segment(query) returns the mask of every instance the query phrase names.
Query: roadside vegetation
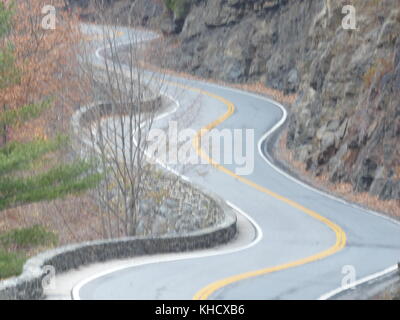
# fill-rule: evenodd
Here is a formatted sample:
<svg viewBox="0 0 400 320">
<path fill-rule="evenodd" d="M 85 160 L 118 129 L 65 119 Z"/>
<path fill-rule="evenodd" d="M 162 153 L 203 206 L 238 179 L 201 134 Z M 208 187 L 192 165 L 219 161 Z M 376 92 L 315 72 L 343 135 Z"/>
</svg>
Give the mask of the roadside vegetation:
<svg viewBox="0 0 400 320">
<path fill-rule="evenodd" d="M 189 12 L 192 0 L 164 0 L 165 4 L 167 8 L 173 12 L 174 14 L 175 19 L 180 20 L 185 18 Z"/>
<path fill-rule="evenodd" d="M 65 107 L 70 101 L 67 97 L 73 85 L 69 78 L 74 57 L 74 49 L 79 33 L 66 15 L 60 14 L 58 29 L 49 31 L 41 27 L 41 9 L 45 3 L 38 0 L 26 0 L 15 2 L 0 2 L 0 224 L 0 279 L 19 274 L 26 259 L 39 251 L 58 244 L 57 234 L 49 231 L 41 224 L 22 227 L 18 224 L 11 228 L 6 224 L 8 211 L 34 203 L 46 202 L 73 194 L 78 194 L 98 184 L 100 175 L 90 173 L 90 163 L 65 157 L 65 152 L 68 147 L 68 137 L 58 134 L 63 130 Z M 27 217 L 32 213 L 25 209 L 24 213 Z"/>
<path fill-rule="evenodd" d="M 41 8 L 48 3 L 44 0 L 21 0 L 10 5 L 0 2 L 0 233 L 0 279 L 18 275 L 22 270 L 25 261 L 37 253 L 50 248 L 78 242 L 138 235 L 163 234 L 192 228 L 194 224 L 183 215 L 169 220 L 176 209 L 190 211 L 192 203 L 170 199 L 169 205 L 162 208 L 169 218 L 164 218 L 161 211 L 154 213 L 170 195 L 158 182 L 159 178 L 157 171 L 147 163 L 144 155 L 147 147 L 147 136 L 158 108 L 170 107 L 170 101 L 158 96 L 164 83 L 163 77 L 144 77 L 143 72 L 138 66 L 142 63 L 144 48 L 137 44 L 125 47 L 123 55 L 117 54 L 118 33 L 111 27 L 104 28 L 103 33 L 95 42 L 81 34 L 79 10 L 72 12 L 64 10 L 64 1 L 55 0 L 51 3 L 57 7 L 57 26 L 55 30 L 44 30 L 41 26 L 42 15 Z M 93 114 L 96 123 L 91 123 L 92 129 L 96 127 L 103 140 L 91 135 L 89 139 L 92 146 L 78 151 L 70 143 L 78 144 L 84 132 L 68 137 L 71 127 L 71 117 L 77 108 L 99 100 L 108 101 L 111 108 L 112 119 L 110 123 L 116 127 L 121 125 L 125 134 L 117 137 L 128 147 L 121 148 L 115 144 L 113 135 L 100 125 L 103 114 Z M 92 64 L 92 44 L 98 47 L 100 41 L 110 49 L 105 70 Z M 100 24 L 111 20 L 97 1 L 92 3 L 98 16 L 95 21 Z M 172 178 L 165 181 L 171 194 L 185 188 Z M 185 2 L 173 1 L 170 8 L 179 16 L 184 15 Z M 197 228 L 211 221 L 209 216 L 201 217 Z M 148 198 L 146 203 L 141 202 L 145 192 Z M 147 124 L 143 129 L 140 125 L 145 119 Z M 87 161 L 75 160 L 83 156 Z M 131 141 L 134 132 L 136 143 Z"/>
<path fill-rule="evenodd" d="M 43 226 L 37 225 L 32 227 L 16 229 L 0 234 L 0 279 L 6 278 L 20 274 L 22 272 L 23 266 L 29 256 L 36 253 L 42 249 L 47 249 L 57 245 L 58 243 L 58 238 L 53 232 L 47 231 Z"/>
</svg>

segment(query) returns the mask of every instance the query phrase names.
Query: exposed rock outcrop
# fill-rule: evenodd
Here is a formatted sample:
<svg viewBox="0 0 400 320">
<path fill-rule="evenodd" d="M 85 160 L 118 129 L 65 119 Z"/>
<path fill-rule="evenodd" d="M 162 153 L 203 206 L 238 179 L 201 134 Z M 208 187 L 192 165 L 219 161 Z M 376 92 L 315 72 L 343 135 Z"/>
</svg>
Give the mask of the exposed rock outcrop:
<svg viewBox="0 0 400 320">
<path fill-rule="evenodd" d="M 330 6 L 315 24 L 306 40 L 308 44 L 308 58 L 297 65 L 303 79 L 299 91 L 299 97 L 294 106 L 289 128 L 288 147 L 293 150 L 307 150 L 298 154 L 298 159 L 306 163 L 315 174 L 327 173 L 332 182 L 351 182 L 357 192 L 369 192 L 383 199 L 400 199 L 400 149 L 397 145 L 400 141 L 399 129 L 400 115 L 400 58 L 400 2 L 387 0 L 379 3 L 372 1 L 354 1 L 357 11 L 357 30 L 344 30 L 340 25 L 342 1 L 330 1 Z"/>
<path fill-rule="evenodd" d="M 200 76 L 234 82 L 247 82 L 260 81 L 270 87 L 292 93 L 297 91 L 298 97 L 293 106 L 289 124 L 287 147 L 293 151 L 297 159 L 305 163 L 308 169 L 316 175 L 327 174 L 332 182 L 349 182 L 357 192 L 369 192 L 383 199 L 400 199 L 400 96 L 400 0 L 294 0 L 189 0 L 190 8 L 180 20 L 178 26 L 173 12 L 163 5 L 164 1 L 150 0 L 115 0 L 114 3 L 123 3 L 133 9 L 128 12 L 137 18 L 138 23 L 147 27 L 162 29 L 169 36 L 166 42 L 177 44 L 168 52 L 167 66 Z M 342 25 L 344 6 L 350 4 L 356 8 L 357 30 L 345 30 Z M 120 17 L 125 13 L 129 10 L 120 10 Z"/>
<path fill-rule="evenodd" d="M 326 0 L 304 1 L 240 1 L 215 0 L 211 1 L 198 1 L 192 8 L 178 37 L 182 45 L 175 51 L 175 68 L 188 69 L 197 75 L 235 82 L 262 81 L 268 86 L 290 92 L 298 91 L 298 98 L 293 107 L 290 119 L 287 146 L 316 176 L 327 172 L 332 182 L 350 182 L 358 192 L 369 192 L 383 199 L 400 199 L 400 128 L 400 50 L 400 4 L 398 0 L 374 1 L 330 1 Z M 342 26 L 342 8 L 350 2 L 356 7 L 357 30 L 345 30 Z"/>
</svg>

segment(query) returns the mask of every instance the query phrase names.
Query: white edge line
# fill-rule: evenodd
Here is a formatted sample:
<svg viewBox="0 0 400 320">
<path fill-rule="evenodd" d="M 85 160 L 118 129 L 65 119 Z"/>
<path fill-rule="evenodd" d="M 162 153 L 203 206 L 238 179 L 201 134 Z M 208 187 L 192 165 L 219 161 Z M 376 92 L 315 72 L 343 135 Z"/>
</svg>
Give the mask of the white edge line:
<svg viewBox="0 0 400 320">
<path fill-rule="evenodd" d="M 269 161 L 262 150 L 262 145 L 267 138 L 285 123 L 288 114 L 287 111 L 283 105 L 271 99 L 241 90 L 223 86 L 216 84 L 204 81 L 204 84 L 243 94 L 264 100 L 278 107 L 282 111 L 283 115 L 279 122 L 264 134 L 260 139 L 258 143 L 258 151 L 261 156 L 273 169 L 292 181 L 310 190 L 346 205 L 360 210 L 364 212 L 384 219 L 396 224 L 400 225 L 400 222 L 375 211 L 367 209 L 355 204 L 329 194 L 321 190 L 315 188 L 293 177 Z M 361 283 L 374 279 L 391 272 L 397 265 L 388 268 L 380 272 L 371 275 L 357 281 Z M 344 289 L 341 287 L 321 296 L 318 300 L 324 300 L 323 297 L 330 297 L 340 292 Z M 260 232 L 262 238 L 262 231 L 252 218 L 236 207 L 234 209 L 239 211 L 251 221 L 256 228 Z M 96 50 L 96 56 L 101 59 L 107 59 L 100 55 L 100 51 L 106 47 L 101 47 Z M 79 291 L 74 297 L 75 286 L 72 291 L 73 299 L 79 298 Z M 120 45 L 128 44 L 126 43 L 121 43 Z M 188 177 L 184 177 L 185 181 Z M 111 271 L 104 274 L 114 272 Z M 93 278 L 101 277 L 102 275 Z M 124 267 L 120 268 L 124 270 Z"/>
<path fill-rule="evenodd" d="M 305 188 L 315 192 L 346 205 L 358 209 L 366 213 L 382 218 L 398 225 L 400 225 L 399 221 L 383 215 L 379 213 L 362 207 L 358 205 L 339 198 L 317 189 L 293 177 L 272 163 L 265 155 L 262 149 L 262 145 L 267 138 L 281 126 L 284 124 L 287 118 L 287 112 L 283 105 L 273 100 L 257 95 L 245 92 L 242 93 L 263 99 L 280 108 L 283 114 L 281 120 L 271 129 L 261 137 L 258 143 L 258 150 L 262 158 L 274 169 L 289 179 Z M 394 270 L 398 269 L 398 265 L 395 265 L 383 270 L 365 277 L 353 283 L 350 287 L 353 287 L 386 275 Z M 340 293 L 349 289 L 349 287 L 340 287 L 320 296 L 317 300 L 326 300 Z M 231 89 L 239 92 L 243 91 L 240 90 Z"/>
<path fill-rule="evenodd" d="M 400 222 L 392 218 L 372 210 L 368 209 L 356 204 L 337 197 L 315 188 L 301 181 L 290 175 L 269 161 L 262 150 L 262 146 L 265 140 L 281 126 L 285 123 L 288 114 L 287 111 L 283 105 L 271 99 L 262 96 L 237 89 L 226 87 L 212 83 L 209 83 L 208 85 L 243 94 L 264 100 L 278 107 L 283 113 L 281 120 L 272 128 L 265 133 L 260 139 L 258 143 L 258 150 L 261 156 L 273 169 L 292 181 L 304 187 L 305 188 L 353 208 L 357 209 L 361 212 L 375 216 L 386 220 L 400 226 Z M 397 264 L 384 270 L 370 275 L 357 281 L 353 286 L 361 284 L 388 274 L 397 268 Z M 322 295 L 318 300 L 325 300 L 347 289 L 347 288 L 340 287 L 332 291 Z"/>
<path fill-rule="evenodd" d="M 386 275 L 397 270 L 398 270 L 398 265 L 394 265 L 380 272 L 378 272 L 363 278 L 355 282 L 348 286 L 346 286 L 340 287 L 325 294 L 319 297 L 318 300 L 327 300 L 345 291 L 350 290 L 361 284 L 363 284 L 370 281 Z"/>
<path fill-rule="evenodd" d="M 231 202 L 225 201 L 228 206 L 229 206 L 247 219 L 251 223 L 255 230 L 256 237 L 253 241 L 246 245 L 238 248 L 225 250 L 222 252 L 206 253 L 181 253 L 182 257 L 178 258 L 166 257 L 154 262 L 149 263 L 144 262 L 139 264 L 135 263 L 127 264 L 126 265 L 110 269 L 83 280 L 73 287 L 71 291 L 71 298 L 74 300 L 81 300 L 79 293 L 82 287 L 88 283 L 100 277 L 132 267 L 143 265 L 185 260 L 202 258 L 223 255 L 234 253 L 248 249 L 259 243 L 263 237 L 263 233 L 261 228 L 253 218 Z M 189 178 L 181 174 L 156 158 L 153 158 L 159 165 L 178 176 L 184 180 L 190 182 Z M 168 97 L 175 102 L 176 106 L 174 109 L 155 118 L 155 120 L 159 120 L 168 116 L 177 111 L 180 106 L 179 101 L 164 93 Z M 98 53 L 105 48 L 98 48 L 96 51 L 96 56 L 101 59 L 106 59 Z M 145 156 L 152 158 L 146 151 Z M 213 250 L 211 248 L 204 250 Z"/>
<path fill-rule="evenodd" d="M 217 256 L 225 255 L 235 253 L 246 250 L 258 244 L 262 240 L 263 236 L 262 230 L 255 220 L 250 216 L 242 210 L 235 205 L 228 201 L 226 201 L 226 204 L 238 212 L 247 219 L 248 219 L 253 226 L 255 230 L 256 236 L 254 240 L 250 243 L 242 247 L 231 249 L 226 250 L 222 252 L 215 252 L 211 253 L 207 252 L 178 253 L 175 253 L 182 256 L 180 257 L 163 257 L 158 260 L 153 262 L 133 263 L 128 263 L 122 266 L 112 268 L 94 275 L 81 281 L 72 288 L 71 293 L 71 298 L 74 300 L 81 300 L 80 295 L 80 290 L 88 283 L 112 273 L 127 269 L 144 265 L 149 265 L 162 263 L 196 259 Z M 203 250 L 213 250 L 213 248 Z M 170 255 L 169 253 L 164 255 Z"/>
</svg>

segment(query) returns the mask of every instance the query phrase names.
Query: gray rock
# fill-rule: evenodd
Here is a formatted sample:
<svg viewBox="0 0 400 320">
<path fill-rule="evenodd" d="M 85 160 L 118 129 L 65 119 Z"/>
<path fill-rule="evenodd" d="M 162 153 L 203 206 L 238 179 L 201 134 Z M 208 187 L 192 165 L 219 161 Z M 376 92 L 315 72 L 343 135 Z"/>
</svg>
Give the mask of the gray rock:
<svg viewBox="0 0 400 320">
<path fill-rule="evenodd" d="M 168 231 L 168 222 L 166 218 L 162 216 L 158 215 L 156 215 L 151 227 L 151 234 L 154 235 L 159 235 L 166 234 Z"/>
<path fill-rule="evenodd" d="M 356 175 L 356 177 L 355 190 L 359 192 L 368 192 L 375 178 L 375 174 L 377 169 L 377 163 L 373 160 L 369 158 L 366 159 L 362 161 L 362 165 L 359 172 Z"/>
<path fill-rule="evenodd" d="M 170 209 L 174 208 L 175 210 L 179 205 L 179 200 L 175 199 L 174 199 L 169 198 L 164 200 L 164 205 Z"/>
<path fill-rule="evenodd" d="M 300 82 L 298 72 L 294 67 L 289 73 L 288 75 L 287 84 L 287 89 L 286 87 L 287 92 L 293 92 L 297 91 L 298 87 Z"/>
<path fill-rule="evenodd" d="M 335 145 L 335 134 L 331 132 L 324 132 L 321 138 L 321 143 L 320 147 L 322 152 L 324 152 L 329 148 Z"/>
<path fill-rule="evenodd" d="M 167 54 L 165 63 L 168 67 L 206 77 L 234 82 L 259 82 L 288 93 L 298 92 L 298 96 L 289 119 L 287 145 L 302 162 L 315 174 L 327 173 L 334 180 L 351 182 L 356 190 L 370 190 L 374 193 L 395 196 L 383 182 L 388 181 L 388 177 L 381 177 L 382 181 L 373 186 L 375 177 L 363 164 L 363 159 L 375 159 L 376 165 L 385 167 L 387 172 L 400 158 L 398 143 L 400 135 L 400 114 L 398 102 L 398 93 L 400 89 L 400 12 L 397 0 L 386 0 L 378 15 L 366 6 L 360 6 L 357 11 L 358 28 L 365 31 L 356 33 L 341 28 L 342 5 L 341 1 L 329 1 L 329 9 L 325 0 L 306 1 L 266 0 L 211 0 L 193 1 L 181 31 L 177 21 L 158 7 L 162 1 L 150 0 L 137 0 L 142 9 L 137 12 L 142 18 L 138 20 L 147 26 L 161 26 L 166 34 L 171 34 L 170 44 L 180 43 Z"/>
</svg>

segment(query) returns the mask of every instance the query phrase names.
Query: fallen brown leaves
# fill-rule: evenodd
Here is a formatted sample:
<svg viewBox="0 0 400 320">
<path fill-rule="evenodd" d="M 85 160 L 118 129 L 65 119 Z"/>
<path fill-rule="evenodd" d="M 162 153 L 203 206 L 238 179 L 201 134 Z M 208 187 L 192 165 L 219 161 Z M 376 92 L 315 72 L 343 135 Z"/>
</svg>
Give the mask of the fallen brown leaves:
<svg viewBox="0 0 400 320">
<path fill-rule="evenodd" d="M 50 3 L 57 8 L 56 14 L 57 20 L 56 28 L 52 30 L 46 30 L 42 28 L 43 15 L 41 11 L 44 5 L 48 5 L 49 1 L 41 0 L 20 0 L 15 3 L 11 32 L 1 41 L 5 44 L 10 42 L 13 46 L 13 55 L 15 59 L 15 69 L 18 70 L 19 79 L 0 91 L 0 99 L 3 109 L 15 109 L 27 104 L 40 102 L 47 98 L 52 98 L 56 107 L 65 104 L 66 99 L 70 104 L 77 101 L 74 92 L 76 85 L 76 53 L 75 49 L 81 40 L 77 17 L 62 10 L 63 0 L 54 0 Z M 43 116 L 41 121 L 36 119 L 22 128 L 14 129 L 11 133 L 10 138 L 16 140 L 35 137 L 46 137 L 46 120 Z M 54 113 L 59 114 L 56 118 L 60 119 L 60 110 L 56 110 L 52 115 L 51 111 L 44 113 L 51 118 L 47 122 L 54 120 Z"/>
<path fill-rule="evenodd" d="M 346 200 L 378 212 L 381 212 L 395 218 L 400 218 L 400 200 L 394 200 L 384 201 L 379 199 L 379 198 L 368 193 L 355 193 L 353 190 L 353 186 L 349 183 L 339 183 L 335 184 L 331 182 L 326 174 L 316 177 L 309 171 L 307 171 L 304 163 L 295 160 L 293 156 L 293 152 L 286 147 L 287 135 L 287 128 L 281 135 L 278 141 L 276 151 L 276 157 L 280 160 L 289 168 L 298 174 L 308 183 L 316 187 L 316 188 L 324 190 Z"/>
<path fill-rule="evenodd" d="M 47 110 L 38 118 L 18 125 L 9 132 L 9 140 L 27 141 L 37 138 L 45 138 L 68 132 L 70 125 L 70 118 L 76 105 L 85 100 L 83 86 L 79 79 L 76 49 L 82 39 L 76 16 L 63 11 L 63 0 L 18 0 L 16 4 L 12 30 L 8 36 L 0 41 L 13 44 L 16 68 L 19 70 L 20 80 L 0 90 L 0 104 L 8 109 L 18 108 L 26 104 L 39 102 L 51 96 L 54 107 Z M 43 202 L 7 210 L 0 211 L 0 233 L 6 231 L 17 228 L 28 227 L 39 224 L 56 233 L 60 240 L 61 245 L 71 243 L 102 238 L 98 228 L 100 220 L 94 213 L 97 208 L 88 195 L 69 197 L 50 202 Z M 32 173 L 45 170 L 61 160 L 67 160 L 71 158 L 68 150 L 60 150 L 45 156 L 45 160 L 32 166 Z M 57 9 L 57 24 L 55 30 L 44 30 L 40 24 L 43 17 L 41 10 L 43 5 L 53 4 Z M 79 85 L 80 90 L 76 90 Z"/>
<path fill-rule="evenodd" d="M 60 245 L 100 239 L 102 238 L 100 220 L 98 216 L 94 211 L 98 209 L 89 196 L 82 195 L 78 197 L 72 196 L 47 203 L 45 202 L 28 205 L 12 209 L 6 210 L 1 213 L 0 226 L 0 233 L 17 228 L 30 227 L 36 225 L 42 225 L 48 230 L 53 232 L 58 235 Z"/>
</svg>

